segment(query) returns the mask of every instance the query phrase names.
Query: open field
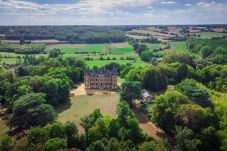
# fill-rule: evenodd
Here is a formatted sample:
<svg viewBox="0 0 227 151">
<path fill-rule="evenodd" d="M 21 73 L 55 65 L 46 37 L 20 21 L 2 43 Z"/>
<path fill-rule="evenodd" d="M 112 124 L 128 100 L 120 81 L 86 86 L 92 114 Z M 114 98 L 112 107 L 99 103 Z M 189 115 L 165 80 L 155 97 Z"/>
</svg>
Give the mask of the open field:
<svg viewBox="0 0 227 151">
<path fill-rule="evenodd" d="M 170 44 L 171 48 L 169 49 L 164 50 L 163 52 L 166 53 L 164 52 L 174 51 L 183 53 L 188 54 L 197 58 L 201 57 L 200 56 L 199 54 L 196 54 L 189 51 L 187 47 L 186 42 L 171 42 Z"/>
<path fill-rule="evenodd" d="M 227 33 L 213 32 L 199 32 L 197 33 L 196 34 L 196 35 L 200 35 L 201 37 L 199 38 L 206 38 L 211 39 L 213 37 L 218 37 L 227 36 Z"/>
<path fill-rule="evenodd" d="M 80 119 L 85 116 L 88 115 L 94 111 L 94 109 L 99 108 L 104 115 L 110 115 L 114 117 L 116 116 L 116 113 L 117 105 L 119 101 L 119 95 L 116 93 L 112 93 L 110 94 L 97 94 L 93 96 L 91 96 L 85 95 L 72 97 L 70 102 L 71 104 L 72 105 L 66 104 L 59 107 L 58 107 L 56 111 L 59 113 L 58 116 L 58 120 L 62 122 L 66 122 L 69 121 L 73 122 L 77 125 L 80 132 L 83 132 L 83 130 L 81 126 L 80 125 Z"/>
<path fill-rule="evenodd" d="M 155 49 L 158 49 L 167 45 L 160 43 L 154 44 L 146 43 L 146 44 L 151 52 L 152 51 Z"/>
<path fill-rule="evenodd" d="M 70 53 L 89 52 L 87 53 L 96 52 L 100 52 L 100 53 L 104 52 L 115 51 L 119 52 L 122 48 L 122 52 L 126 52 L 124 51 L 127 50 L 127 52 L 133 51 L 132 47 L 127 43 L 112 43 L 110 44 L 64 44 L 48 45 L 46 49 L 47 50 L 53 49 L 56 48 L 60 49 L 62 53 Z"/>
<path fill-rule="evenodd" d="M 91 60 L 89 61 L 85 61 L 88 66 L 89 67 L 91 68 L 95 66 L 100 67 L 110 63 L 113 62 L 121 64 L 125 64 L 130 63 L 134 66 L 136 67 L 140 67 L 140 66 L 142 67 L 149 66 L 149 64 L 143 61 L 139 60 L 135 61 L 129 60 Z"/>
</svg>

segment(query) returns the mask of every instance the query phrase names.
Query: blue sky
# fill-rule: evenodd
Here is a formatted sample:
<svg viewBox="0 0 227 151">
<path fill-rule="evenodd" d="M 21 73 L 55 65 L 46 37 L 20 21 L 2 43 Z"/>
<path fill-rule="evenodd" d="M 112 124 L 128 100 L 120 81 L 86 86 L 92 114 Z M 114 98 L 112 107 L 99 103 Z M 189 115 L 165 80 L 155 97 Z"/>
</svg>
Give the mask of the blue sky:
<svg viewBox="0 0 227 151">
<path fill-rule="evenodd" d="M 212 24 L 227 23 L 227 0 L 0 0 L 0 25 L 110 25 L 145 24 L 149 24 L 153 25 L 160 24 Z"/>
</svg>

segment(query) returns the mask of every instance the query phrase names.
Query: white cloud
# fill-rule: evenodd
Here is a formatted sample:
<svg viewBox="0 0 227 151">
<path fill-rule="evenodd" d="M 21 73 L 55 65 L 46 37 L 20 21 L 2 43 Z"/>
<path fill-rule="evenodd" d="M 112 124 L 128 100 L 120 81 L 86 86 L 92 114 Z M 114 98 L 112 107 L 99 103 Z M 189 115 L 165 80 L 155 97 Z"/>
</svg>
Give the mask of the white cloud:
<svg viewBox="0 0 227 151">
<path fill-rule="evenodd" d="M 189 3 L 188 3 L 184 5 L 187 7 L 189 7 L 193 5 Z"/>
<path fill-rule="evenodd" d="M 161 1 L 161 4 L 175 4 L 177 2 L 173 1 Z"/>
<path fill-rule="evenodd" d="M 24 1 L 20 0 L 8 0 L 4 1 L 0 0 L 0 8 L 6 8 L 10 10 L 11 9 L 32 10 L 37 12 L 40 11 L 46 11 L 49 13 L 56 13 L 58 12 L 74 14 L 73 13 L 81 14 L 98 13 L 102 13 L 119 9 L 120 8 L 133 8 L 146 6 L 151 4 L 156 0 L 139 0 L 141 1 L 135 0 L 81 0 L 77 2 L 70 4 L 40 4 L 33 2 Z"/>
<path fill-rule="evenodd" d="M 198 5 L 196 6 L 202 8 L 208 11 L 224 12 L 226 12 L 227 10 L 227 3 L 217 3 L 214 1 L 211 2 L 199 2 L 195 5 Z"/>
</svg>

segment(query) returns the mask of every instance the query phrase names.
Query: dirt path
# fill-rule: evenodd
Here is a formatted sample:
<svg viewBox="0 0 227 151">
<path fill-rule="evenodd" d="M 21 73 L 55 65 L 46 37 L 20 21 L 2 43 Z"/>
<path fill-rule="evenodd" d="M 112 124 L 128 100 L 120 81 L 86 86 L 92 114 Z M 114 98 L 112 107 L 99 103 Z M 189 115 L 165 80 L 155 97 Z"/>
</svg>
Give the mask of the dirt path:
<svg viewBox="0 0 227 151">
<path fill-rule="evenodd" d="M 139 125 L 141 129 L 143 129 L 144 132 L 155 139 L 156 140 L 162 140 L 160 139 L 165 138 L 165 134 L 164 131 L 163 131 L 155 126 L 144 114 L 138 111 L 134 111 L 139 121 Z"/>
<path fill-rule="evenodd" d="M 78 87 L 74 89 L 69 93 L 72 94 L 75 96 L 87 95 L 85 94 L 87 94 L 85 89 L 85 85 L 83 84 L 81 84 L 77 86 Z"/>
</svg>

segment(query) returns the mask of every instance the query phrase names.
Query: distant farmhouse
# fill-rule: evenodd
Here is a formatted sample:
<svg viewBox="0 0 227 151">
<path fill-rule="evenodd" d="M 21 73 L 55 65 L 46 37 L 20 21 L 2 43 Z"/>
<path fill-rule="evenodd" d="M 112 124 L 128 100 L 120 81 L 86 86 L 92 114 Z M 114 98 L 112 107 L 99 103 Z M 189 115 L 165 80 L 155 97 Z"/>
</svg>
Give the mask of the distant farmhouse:
<svg viewBox="0 0 227 151">
<path fill-rule="evenodd" d="M 99 68 L 101 69 L 87 70 L 85 70 L 84 73 L 84 77 L 85 89 L 91 89 L 108 90 L 116 90 L 118 88 L 117 81 L 117 70 L 115 69 L 111 70 L 107 70 L 103 68 Z"/>
</svg>

